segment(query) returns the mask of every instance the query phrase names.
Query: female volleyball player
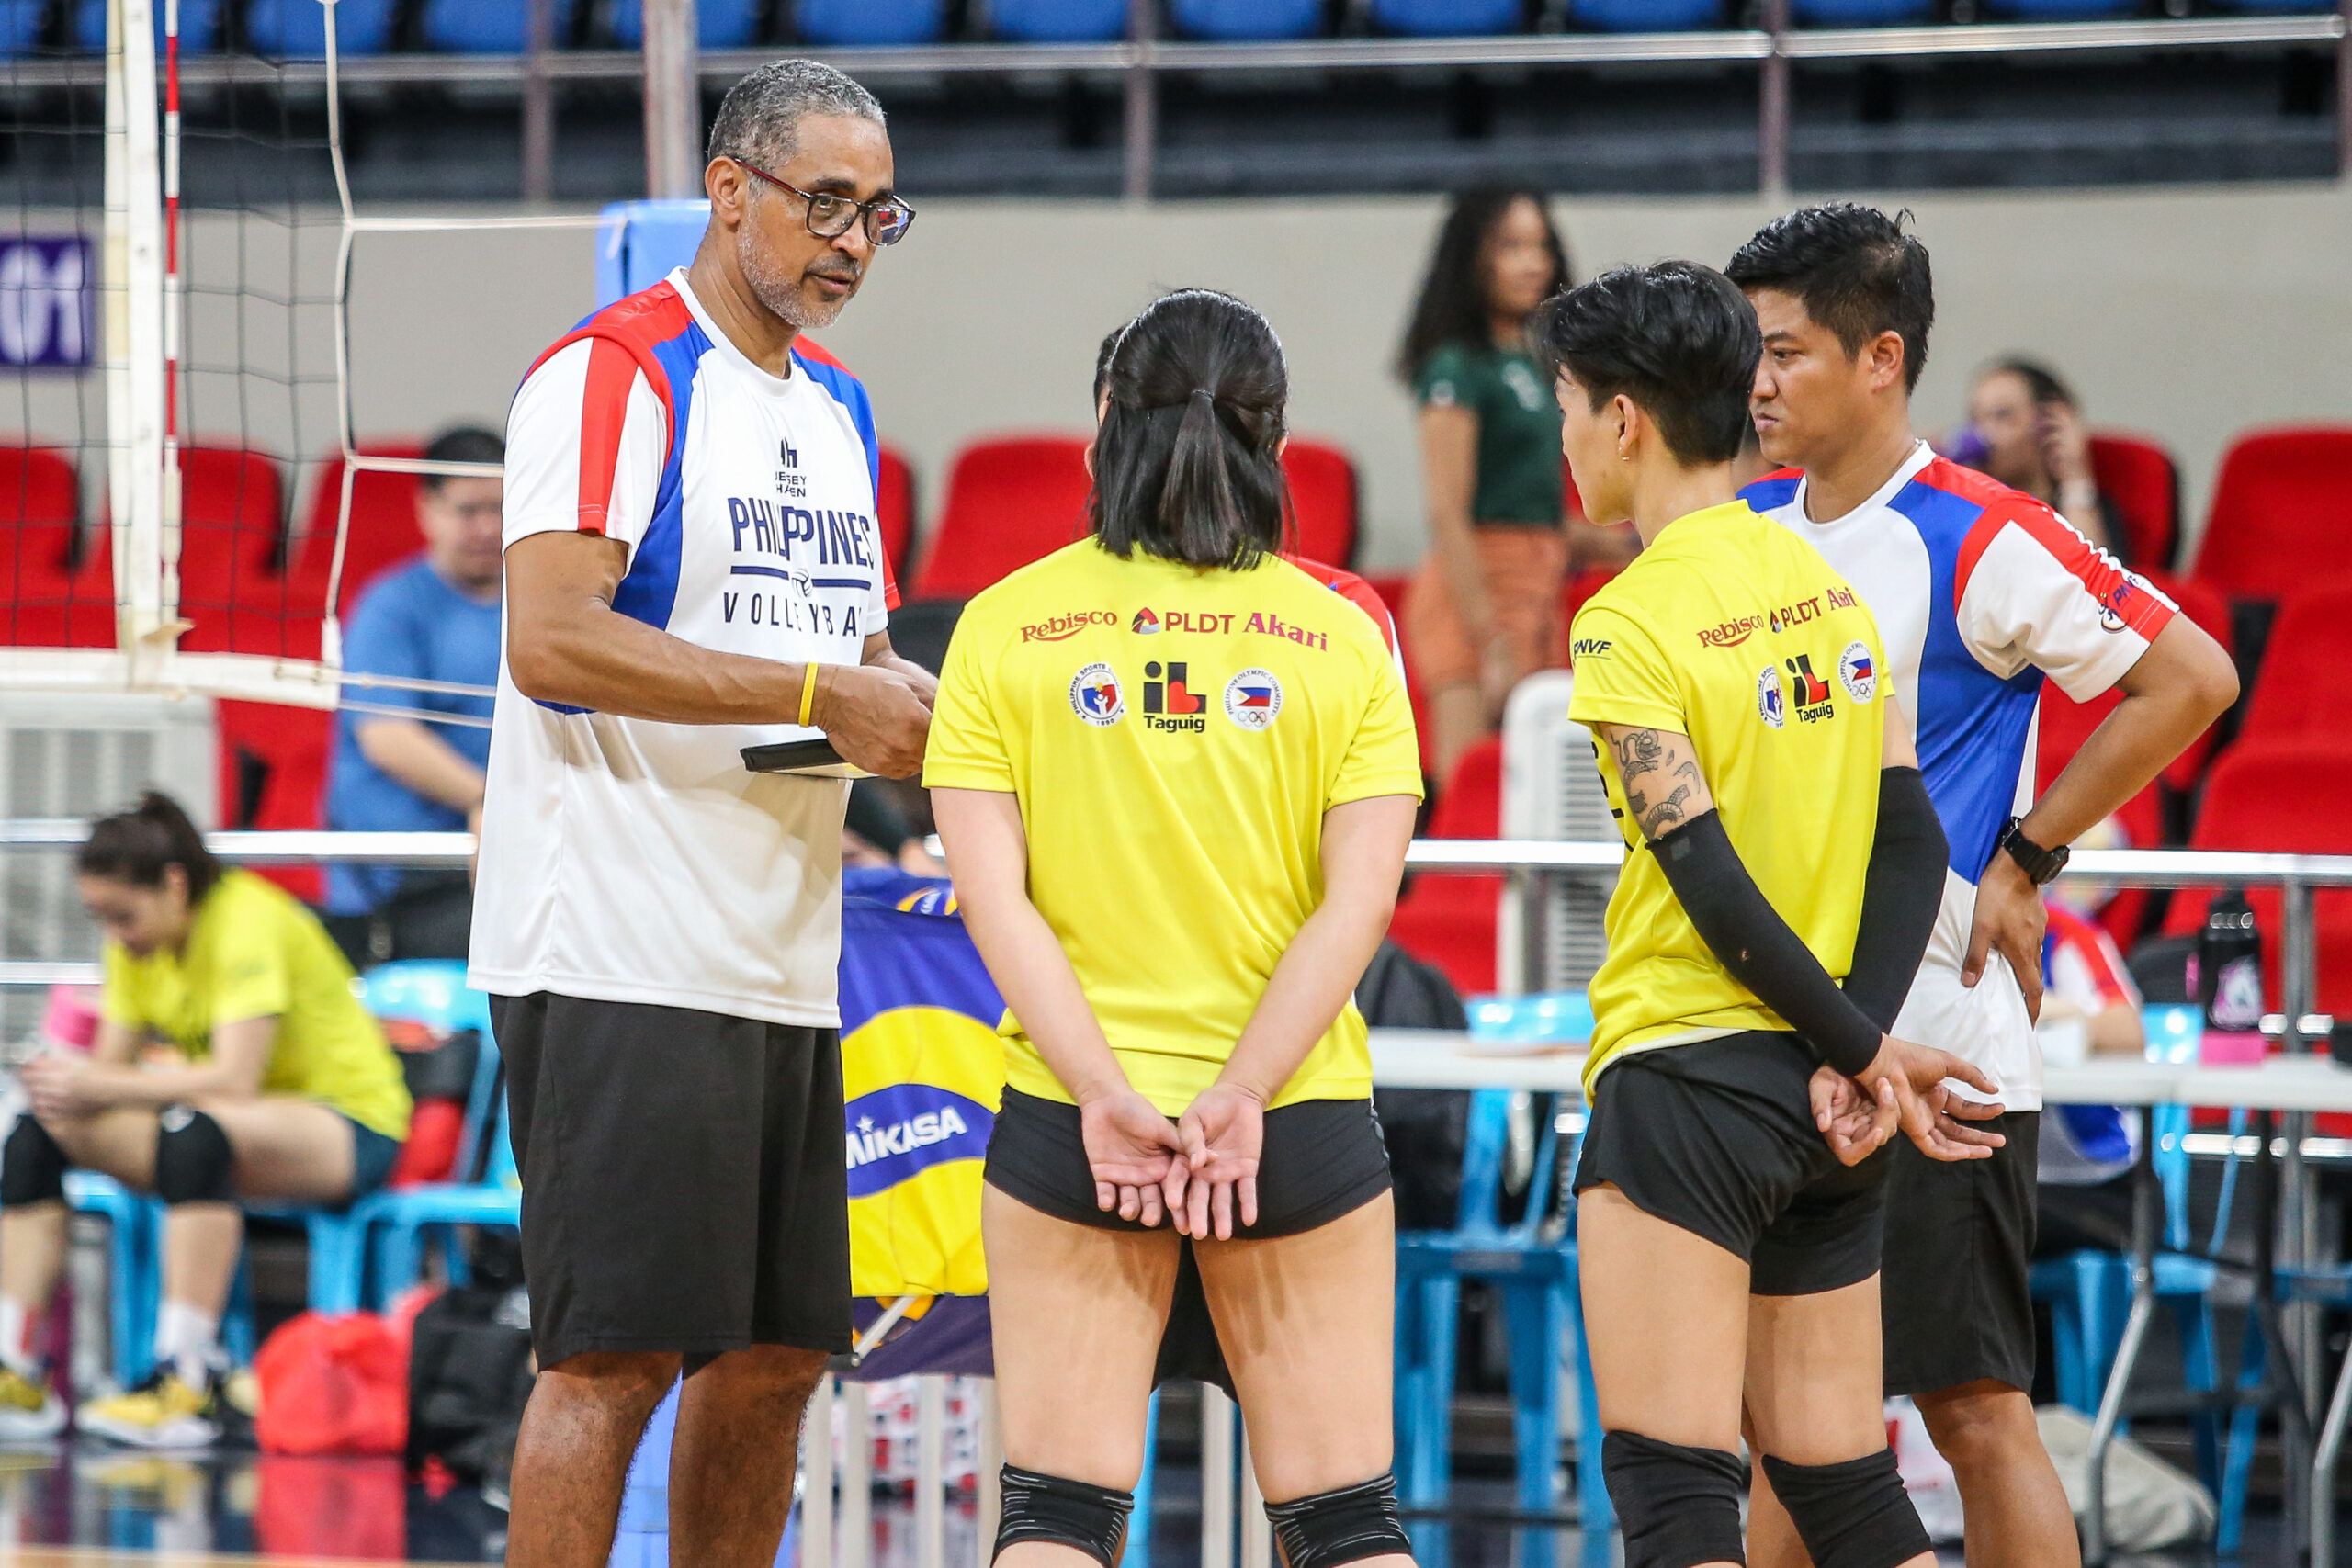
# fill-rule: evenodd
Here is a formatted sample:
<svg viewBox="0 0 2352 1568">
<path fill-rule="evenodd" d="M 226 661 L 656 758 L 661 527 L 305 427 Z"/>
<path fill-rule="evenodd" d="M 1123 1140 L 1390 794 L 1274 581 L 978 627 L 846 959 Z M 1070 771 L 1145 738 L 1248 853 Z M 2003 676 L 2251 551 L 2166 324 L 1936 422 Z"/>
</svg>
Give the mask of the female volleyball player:
<svg viewBox="0 0 2352 1568">
<path fill-rule="evenodd" d="M 998 1553 L 1006 1565 L 1116 1562 L 1143 1458 L 1146 1408 L 1182 1247 L 1191 1245 L 1250 1429 L 1258 1477 L 1291 1568 L 1410 1560 L 1395 1513 L 1390 1461 L 1393 1218 L 1386 1158 L 1371 1110 L 1367 1034 L 1349 995 L 1388 925 L 1420 787 L 1410 708 L 1381 633 L 1363 611 L 1280 558 L 1286 374 L 1278 340 L 1259 313 L 1228 296 L 1192 290 L 1161 299 L 1130 325 L 1109 363 L 1109 401 L 1092 448 L 1091 535 L 975 598 L 956 629 L 931 732 L 926 773 L 967 923 L 1007 1000 L 1008 1086 L 989 1145 L 983 1217 L 1007 1461 Z"/>
<path fill-rule="evenodd" d="M 176 803 L 151 792 L 134 810 L 97 821 L 77 857 L 81 898 L 105 932 L 102 1021 L 89 1056 L 55 1052 L 28 1062 L 21 1073 L 30 1103 L 0 1156 L 0 1435 L 25 1435 L 62 1423 L 26 1339 L 58 1282 L 66 1235 L 62 1179 L 69 1166 L 99 1170 L 165 1201 L 162 1302 L 155 1332 L 156 1372 L 147 1387 L 81 1407 L 81 1429 L 129 1444 L 177 1448 L 213 1442 L 224 1420 L 218 1326 L 243 1240 L 240 1196 L 339 1205 L 382 1184 L 407 1134 L 412 1104 L 397 1058 L 353 993 L 351 969 L 315 915 L 269 881 L 220 864 Z"/>
<path fill-rule="evenodd" d="M 1884 647 L 1869 611 L 1810 546 L 1737 500 L 1733 471 L 1761 339 L 1740 290 L 1703 265 L 1668 263 L 1611 273 L 1551 302 L 1538 322 L 1564 412 L 1564 450 L 1594 521 L 1632 520 L 1645 548 L 1576 619 L 1573 716 L 1595 728 L 1608 792 L 1632 851 L 1607 914 L 1609 956 L 1590 985 L 1597 1022 L 1586 1080 L 1592 1111 L 1576 1177 L 1582 1285 L 1611 1488 L 1633 1568 L 1741 1562 L 1739 1438 L 1744 1394 L 1762 1463 L 1817 1563 L 1860 1568 L 1933 1561 L 1900 1482 L 1881 1416 L 1877 1280 L 1883 1161 L 1867 1157 L 1897 1125 L 1937 1157 L 1981 1157 L 1998 1138 L 1951 1122 L 1939 1084 L 1948 1076 L 1993 1088 L 1957 1058 L 1884 1035 L 1926 946 L 1943 878 L 1944 842 L 1882 673 Z"/>
</svg>

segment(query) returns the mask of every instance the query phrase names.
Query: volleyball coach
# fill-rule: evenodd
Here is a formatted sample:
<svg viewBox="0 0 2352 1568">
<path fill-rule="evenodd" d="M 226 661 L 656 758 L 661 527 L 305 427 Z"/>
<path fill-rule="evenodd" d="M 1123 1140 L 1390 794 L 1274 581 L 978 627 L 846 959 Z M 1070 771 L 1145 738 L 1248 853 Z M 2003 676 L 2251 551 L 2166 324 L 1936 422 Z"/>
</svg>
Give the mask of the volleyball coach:
<svg viewBox="0 0 2352 1568">
<path fill-rule="evenodd" d="M 672 1552 L 682 1562 L 751 1566 L 773 1562 L 789 1504 L 799 1417 L 828 1354 L 850 1348 L 849 1269 L 836 985 L 843 781 L 746 771 L 741 748 L 823 732 L 849 762 L 899 777 L 920 766 L 936 682 L 893 654 L 886 628 L 893 596 L 874 522 L 875 428 L 863 386 L 799 333 L 830 324 L 914 214 L 893 192 L 893 158 L 878 105 L 831 67 L 788 59 L 755 70 L 729 91 L 712 127 L 705 180 L 712 216 L 693 264 L 591 317 L 540 358 L 510 411 L 505 502 L 506 634 L 487 789 L 470 975 L 491 995 L 523 1183 L 522 1241 L 539 1372 L 517 1442 L 508 1561 L 521 1568 L 594 1568 L 608 1559 L 628 1461 L 649 1415 L 682 1370 L 686 1374 L 670 1467 Z"/>
</svg>

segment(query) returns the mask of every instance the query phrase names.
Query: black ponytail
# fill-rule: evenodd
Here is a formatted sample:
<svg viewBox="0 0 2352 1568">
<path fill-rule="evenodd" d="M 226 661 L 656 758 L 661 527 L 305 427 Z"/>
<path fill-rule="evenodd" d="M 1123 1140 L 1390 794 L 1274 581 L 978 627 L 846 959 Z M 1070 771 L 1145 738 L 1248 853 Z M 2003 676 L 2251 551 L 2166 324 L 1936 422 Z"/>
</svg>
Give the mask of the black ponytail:
<svg viewBox="0 0 2352 1568">
<path fill-rule="evenodd" d="M 1091 531 L 1106 549 L 1125 558 L 1139 547 L 1149 555 L 1193 566 L 1248 570 L 1281 547 L 1287 491 L 1278 455 L 1285 432 L 1286 373 L 1280 343 L 1262 315 L 1230 295 L 1193 288 L 1164 297 L 1130 323 L 1109 353 L 1102 378 L 1109 400 L 1095 443 L 1095 484 L 1089 502 Z"/>
<path fill-rule="evenodd" d="M 190 904 L 199 903 L 220 879 L 224 868 L 206 846 L 203 836 L 175 800 L 159 792 L 147 791 L 133 810 L 97 819 L 76 858 L 79 873 L 148 888 L 162 886 L 167 866 L 178 865 L 186 876 Z"/>
</svg>

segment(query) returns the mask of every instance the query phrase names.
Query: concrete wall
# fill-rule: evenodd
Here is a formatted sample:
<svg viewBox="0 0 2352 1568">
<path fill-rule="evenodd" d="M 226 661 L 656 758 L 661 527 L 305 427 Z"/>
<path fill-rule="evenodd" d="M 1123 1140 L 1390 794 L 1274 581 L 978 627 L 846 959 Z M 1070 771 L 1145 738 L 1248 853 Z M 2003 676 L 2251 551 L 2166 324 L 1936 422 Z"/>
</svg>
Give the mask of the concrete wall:
<svg viewBox="0 0 2352 1568">
<path fill-rule="evenodd" d="M 1363 558 L 1379 569 L 1407 564 L 1419 552 L 1419 491 L 1408 401 L 1386 370 L 1441 207 L 1428 198 L 1186 204 L 922 202 L 922 220 L 825 339 L 872 387 L 883 432 L 915 461 L 929 522 L 955 449 L 985 432 L 1084 426 L 1092 354 L 1102 334 L 1165 288 L 1203 284 L 1234 290 L 1266 310 L 1290 350 L 1297 431 L 1338 439 L 1362 465 L 1369 529 Z M 1931 197 L 1909 201 L 1937 260 L 1940 317 L 1918 403 L 1923 424 L 1940 428 L 1957 418 L 1971 367 L 2004 350 L 2033 351 L 2075 380 L 2095 423 L 2153 432 L 2183 460 L 2194 527 L 2222 448 L 2235 432 L 2271 421 L 2352 420 L 2352 192 L 2337 186 Z M 591 236 L 583 231 L 507 231 L 361 236 L 355 257 L 351 343 L 356 421 L 362 434 L 420 432 L 460 417 L 497 423 L 514 383 L 537 350 L 592 306 Z M 200 374 L 192 397 L 197 432 L 310 457 L 334 445 L 332 339 L 325 305 L 336 231 L 329 215 L 291 229 L 249 221 L 240 248 L 223 219 L 199 225 L 192 248 L 198 284 L 265 286 L 304 303 L 280 306 L 198 294 L 191 309 L 194 361 L 266 364 L 274 379 Z M 1719 265 L 1769 212 L 1754 198 L 1589 199 L 1558 204 L 1580 274 L 1620 262 L 1690 254 Z M 28 431 L 67 438 L 96 416 L 75 412 L 71 380 L 28 378 L 15 403 Z"/>
</svg>

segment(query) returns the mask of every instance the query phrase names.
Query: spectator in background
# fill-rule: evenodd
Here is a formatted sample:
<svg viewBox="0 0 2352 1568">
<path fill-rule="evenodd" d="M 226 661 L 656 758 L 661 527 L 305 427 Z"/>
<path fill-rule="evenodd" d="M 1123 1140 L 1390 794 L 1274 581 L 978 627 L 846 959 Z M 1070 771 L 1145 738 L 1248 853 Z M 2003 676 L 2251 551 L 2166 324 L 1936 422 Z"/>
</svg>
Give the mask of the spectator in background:
<svg viewBox="0 0 2352 1568">
<path fill-rule="evenodd" d="M 2050 505 L 2091 541 L 2128 565 L 2128 539 L 2119 513 L 2097 486 L 2087 435 L 2075 394 L 2052 371 L 2031 360 L 2015 356 L 1994 362 L 1979 372 L 1969 400 L 1969 426 L 1957 444 L 1954 458 Z"/>
<path fill-rule="evenodd" d="M 494 689 L 501 658 L 502 479 L 427 474 L 419 486 L 416 515 L 426 547 L 417 557 L 381 574 L 361 595 L 345 633 L 345 671 Z M 344 830 L 432 831 L 478 828 L 490 742 L 491 697 L 368 686 L 349 688 L 346 695 L 368 704 L 481 721 L 476 725 L 344 710 L 339 715 L 326 798 L 326 826 Z M 329 930 L 356 967 L 401 958 L 467 956 L 472 902 L 470 877 L 463 873 L 338 863 L 328 868 L 326 909 Z M 436 436 L 424 455 L 435 462 L 503 464 L 504 442 L 488 430 L 461 426 Z"/>
<path fill-rule="evenodd" d="M 1561 414 L 1547 378 L 1530 354 L 1523 333 L 1534 309 L 1571 282 L 1567 257 L 1540 193 L 1485 189 L 1458 197 L 1441 232 L 1396 367 L 1417 396 L 1430 547 L 1405 607 L 1405 640 L 1426 696 L 1433 759 L 1442 780 L 1464 751 L 1498 727 L 1505 697 L 1524 674 L 1565 660 L 1560 585 L 1573 565 L 1627 560 L 1636 547 L 1627 529 L 1599 529 L 1574 520 L 1565 504 L 1560 443 Z"/>
<path fill-rule="evenodd" d="M 48 1048 L 20 1070 L 30 1112 L 18 1118 L 0 1156 L 0 1438 L 54 1436 L 65 1417 L 31 1341 L 62 1272 L 69 1230 L 62 1179 L 69 1167 L 98 1170 L 165 1203 L 154 1374 L 142 1387 L 79 1406 L 81 1431 L 145 1449 L 209 1446 L 240 1416 L 225 1398 L 220 1323 L 243 1243 L 243 1197 L 341 1207 L 368 1194 L 387 1179 L 409 1130 L 412 1102 L 398 1059 L 355 994 L 352 972 L 310 910 L 271 882 L 220 863 L 177 804 L 150 792 L 135 809 L 96 822 L 76 861 L 81 900 L 105 933 L 101 1018 L 90 1052 Z"/>
</svg>

